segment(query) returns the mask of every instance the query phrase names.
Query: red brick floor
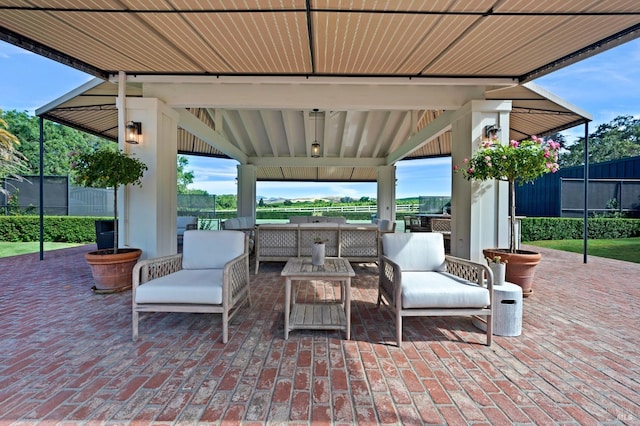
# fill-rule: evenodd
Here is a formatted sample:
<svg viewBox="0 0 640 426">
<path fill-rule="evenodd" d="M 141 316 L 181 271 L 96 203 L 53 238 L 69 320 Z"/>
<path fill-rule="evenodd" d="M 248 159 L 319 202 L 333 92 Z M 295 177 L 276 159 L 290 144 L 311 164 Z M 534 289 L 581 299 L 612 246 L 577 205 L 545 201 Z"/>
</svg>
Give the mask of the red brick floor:
<svg viewBox="0 0 640 426">
<path fill-rule="evenodd" d="M 89 291 L 93 284 L 82 254 L 92 246 L 46 253 L 44 262 L 36 254 L 0 259 L 0 424 L 135 424 L 158 423 L 193 424 L 442 424 L 461 425 L 522 424 L 597 425 L 640 424 L 640 265 L 592 257 L 583 265 L 581 255 L 545 250 L 534 288 L 535 294 L 524 301 L 523 334 L 519 337 L 495 337 L 492 348 L 484 347 L 484 335 L 475 329 L 468 318 L 413 318 L 405 321 L 405 341 L 400 349 L 394 345 L 393 321 L 388 309 L 376 309 L 376 265 L 356 265 L 357 275 L 353 282 L 352 341 L 345 341 L 340 332 L 292 331 L 288 341 L 283 340 L 283 280 L 279 275 L 282 263 L 263 263 L 260 274 L 251 276 L 254 305 L 232 321 L 229 344 L 220 344 L 220 316 L 204 314 L 147 314 L 140 324 L 141 339 L 131 342 L 130 292 L 98 296 Z"/>
</svg>

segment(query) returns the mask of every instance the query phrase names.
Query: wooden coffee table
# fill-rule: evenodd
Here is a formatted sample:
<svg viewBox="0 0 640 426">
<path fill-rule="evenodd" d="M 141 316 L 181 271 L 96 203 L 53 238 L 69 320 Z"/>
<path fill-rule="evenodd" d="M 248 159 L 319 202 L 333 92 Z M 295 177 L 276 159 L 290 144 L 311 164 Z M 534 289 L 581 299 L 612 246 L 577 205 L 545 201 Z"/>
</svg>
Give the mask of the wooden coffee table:
<svg viewBox="0 0 640 426">
<path fill-rule="evenodd" d="M 280 274 L 285 277 L 285 317 L 284 336 L 287 340 L 289 331 L 297 329 L 342 330 L 346 331 L 346 338 L 350 340 L 351 309 L 350 304 L 351 300 L 350 293 L 351 279 L 355 274 L 347 258 L 326 258 L 324 266 L 313 266 L 310 258 L 290 258 Z M 310 280 L 339 281 L 341 285 L 341 291 L 340 300 L 334 302 L 330 301 L 323 301 L 319 303 L 297 303 L 291 296 L 292 280 Z"/>
</svg>

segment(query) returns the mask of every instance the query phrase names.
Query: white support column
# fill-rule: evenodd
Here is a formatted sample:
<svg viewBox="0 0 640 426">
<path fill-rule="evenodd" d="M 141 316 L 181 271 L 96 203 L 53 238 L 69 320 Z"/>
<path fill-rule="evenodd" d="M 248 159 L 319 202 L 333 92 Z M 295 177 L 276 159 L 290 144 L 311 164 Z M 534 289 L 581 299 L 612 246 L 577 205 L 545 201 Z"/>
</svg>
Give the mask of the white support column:
<svg viewBox="0 0 640 426">
<path fill-rule="evenodd" d="M 247 217 L 252 218 L 252 223 L 255 223 L 256 217 L 256 187 L 257 173 L 256 166 L 252 165 L 238 165 L 237 206 L 238 216 Z"/>
<path fill-rule="evenodd" d="M 459 173 L 452 173 L 452 228 L 451 251 L 453 255 L 477 261 L 483 261 L 482 248 L 508 247 L 508 203 L 509 193 L 507 183 L 494 181 L 468 181 Z M 475 100 L 468 103 L 459 110 L 452 124 L 452 164 L 462 168 L 465 158 L 470 158 L 485 138 L 484 131 L 486 125 L 497 125 L 502 129 L 499 135 L 500 143 L 509 143 L 509 114 L 511 110 L 511 101 L 479 101 Z"/>
<path fill-rule="evenodd" d="M 177 206 L 177 131 L 178 115 L 176 111 L 166 106 L 161 100 L 154 98 L 126 98 L 125 121 L 136 121 L 142 123 L 142 134 L 140 144 L 132 145 L 121 141 L 119 145 L 124 151 L 134 155 L 149 167 L 142 180 L 142 187 L 130 186 L 119 191 L 120 216 L 119 220 L 121 245 L 143 249 L 143 258 L 150 258 L 177 253 L 177 230 L 176 226 Z M 124 114 L 121 108 L 118 114 Z"/>
<path fill-rule="evenodd" d="M 396 213 L 396 166 L 379 166 L 377 170 L 377 215 L 379 219 L 386 219 L 391 221 L 395 221 Z"/>
</svg>

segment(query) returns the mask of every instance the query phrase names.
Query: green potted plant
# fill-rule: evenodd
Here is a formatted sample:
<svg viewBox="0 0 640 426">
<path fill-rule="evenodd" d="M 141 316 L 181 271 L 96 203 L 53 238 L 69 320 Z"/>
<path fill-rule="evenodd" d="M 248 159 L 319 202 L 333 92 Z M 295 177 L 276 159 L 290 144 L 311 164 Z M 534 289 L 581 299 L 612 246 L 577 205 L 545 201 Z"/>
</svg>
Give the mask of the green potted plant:
<svg viewBox="0 0 640 426">
<path fill-rule="evenodd" d="M 119 248 L 118 239 L 118 216 L 117 191 L 120 186 L 132 184 L 140 186 L 143 175 L 148 168 L 145 164 L 138 159 L 119 150 L 108 147 L 96 151 L 73 154 L 71 166 L 75 183 L 82 186 L 96 188 L 113 188 L 114 194 L 114 237 L 113 248 L 97 250 L 85 254 L 85 258 L 90 265 L 96 286 L 91 289 L 98 293 L 110 293 L 127 290 L 131 287 L 131 271 L 143 251 L 136 248 Z"/>
<path fill-rule="evenodd" d="M 507 261 L 506 272 L 506 281 L 521 285 L 525 298 L 532 293 L 532 286 L 535 267 L 540 261 L 541 255 L 536 252 L 516 250 L 515 183 L 522 184 L 526 182 L 531 182 L 546 173 L 555 173 L 559 168 L 557 161 L 560 144 L 550 140 L 546 141 L 533 135 L 530 139 L 519 141 L 512 140 L 507 144 L 500 144 L 497 139 L 484 140 L 479 148 L 470 159 L 464 159 L 464 167 L 454 166 L 454 172 L 461 172 L 465 179 L 482 181 L 492 179 L 505 181 L 509 182 L 510 200 L 510 241 L 508 249 L 499 248 L 483 250 L 485 257 L 490 258 L 500 256 L 503 261 Z"/>
</svg>

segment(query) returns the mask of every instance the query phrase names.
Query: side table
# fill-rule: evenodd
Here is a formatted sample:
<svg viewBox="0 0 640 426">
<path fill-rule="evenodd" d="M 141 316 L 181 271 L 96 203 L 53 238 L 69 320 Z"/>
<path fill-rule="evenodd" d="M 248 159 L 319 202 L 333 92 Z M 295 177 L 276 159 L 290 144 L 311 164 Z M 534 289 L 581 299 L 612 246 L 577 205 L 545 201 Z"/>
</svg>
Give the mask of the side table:
<svg viewBox="0 0 640 426">
<path fill-rule="evenodd" d="M 355 274 L 347 258 L 325 258 L 325 264 L 321 266 L 312 265 L 311 258 L 290 258 L 280 274 L 285 278 L 285 288 L 284 339 L 288 339 L 289 331 L 297 329 L 336 330 L 344 330 L 346 334 L 346 339 L 350 340 L 351 309 L 350 291 L 351 279 Z M 292 295 L 292 281 L 312 280 L 339 281 L 341 285 L 341 298 L 337 302 L 305 303 L 297 303 Z"/>
<path fill-rule="evenodd" d="M 494 307 L 493 314 L 493 334 L 500 336 L 511 336 L 513 337 L 521 335 L 523 308 L 523 302 L 522 287 L 505 281 L 505 285 L 494 285 L 494 296 L 493 303 Z M 474 317 L 472 323 L 481 330 L 486 331 L 486 324 L 482 321 Z"/>
</svg>

